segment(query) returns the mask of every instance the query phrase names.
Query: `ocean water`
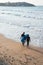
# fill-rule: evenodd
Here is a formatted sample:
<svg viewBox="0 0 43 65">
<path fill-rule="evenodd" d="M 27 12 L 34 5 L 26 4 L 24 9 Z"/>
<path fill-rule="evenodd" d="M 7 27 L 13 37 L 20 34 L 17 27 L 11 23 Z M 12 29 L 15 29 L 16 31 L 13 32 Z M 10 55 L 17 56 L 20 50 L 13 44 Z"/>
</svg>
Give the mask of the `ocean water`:
<svg viewBox="0 0 43 65">
<path fill-rule="evenodd" d="M 10 39 L 12 39 L 18 42 L 22 42 L 20 40 L 21 33 L 25 31 L 26 35 L 28 33 L 30 35 L 31 39 L 30 45 L 34 45 L 40 47 L 42 47 L 43 49 L 43 6 L 31 7 L 3 7 L 5 6 L 1 7 L 0 5 L 0 34 L 2 34 L 6 37 Z"/>
</svg>

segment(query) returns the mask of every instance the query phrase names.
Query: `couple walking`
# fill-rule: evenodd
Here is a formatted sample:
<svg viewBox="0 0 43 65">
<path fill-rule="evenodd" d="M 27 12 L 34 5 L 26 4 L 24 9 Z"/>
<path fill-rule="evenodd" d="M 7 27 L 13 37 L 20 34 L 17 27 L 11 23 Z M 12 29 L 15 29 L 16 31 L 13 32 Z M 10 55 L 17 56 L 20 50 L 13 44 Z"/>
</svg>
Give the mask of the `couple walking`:
<svg viewBox="0 0 43 65">
<path fill-rule="evenodd" d="M 25 33 L 24 31 L 21 35 L 21 40 L 23 47 L 25 43 L 26 40 L 27 42 L 27 46 L 29 46 L 30 37 L 29 34 L 25 34 Z"/>
</svg>

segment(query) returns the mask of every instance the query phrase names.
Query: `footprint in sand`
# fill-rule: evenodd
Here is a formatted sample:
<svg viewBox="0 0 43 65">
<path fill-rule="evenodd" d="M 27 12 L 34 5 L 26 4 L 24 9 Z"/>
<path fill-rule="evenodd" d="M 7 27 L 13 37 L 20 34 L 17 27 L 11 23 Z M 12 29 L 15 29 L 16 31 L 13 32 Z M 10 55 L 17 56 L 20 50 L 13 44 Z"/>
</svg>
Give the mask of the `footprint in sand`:
<svg viewBox="0 0 43 65">
<path fill-rule="evenodd" d="M 13 62 L 15 61 L 15 58 L 10 56 L 9 57 L 10 61 Z"/>
<path fill-rule="evenodd" d="M 16 58 L 12 57 L 12 62 L 16 60 L 14 59 Z"/>
<path fill-rule="evenodd" d="M 0 55 L 4 55 L 1 53 L 0 51 Z"/>
</svg>

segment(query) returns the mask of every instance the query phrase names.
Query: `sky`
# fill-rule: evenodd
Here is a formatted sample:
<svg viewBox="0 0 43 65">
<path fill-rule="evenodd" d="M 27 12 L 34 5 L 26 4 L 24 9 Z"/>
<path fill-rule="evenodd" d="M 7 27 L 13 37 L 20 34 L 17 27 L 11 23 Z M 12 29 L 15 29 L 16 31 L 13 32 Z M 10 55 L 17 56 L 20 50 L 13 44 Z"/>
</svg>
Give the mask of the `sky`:
<svg viewBox="0 0 43 65">
<path fill-rule="evenodd" d="M 35 5 L 43 5 L 43 0 L 0 0 L 0 2 L 26 2 L 31 3 Z"/>
</svg>

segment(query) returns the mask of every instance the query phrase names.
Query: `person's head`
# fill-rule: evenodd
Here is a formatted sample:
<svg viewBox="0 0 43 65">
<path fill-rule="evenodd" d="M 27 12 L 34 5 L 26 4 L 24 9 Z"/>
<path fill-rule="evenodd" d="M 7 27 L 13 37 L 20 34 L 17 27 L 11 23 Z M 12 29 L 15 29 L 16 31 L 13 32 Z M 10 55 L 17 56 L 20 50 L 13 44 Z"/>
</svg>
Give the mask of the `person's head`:
<svg viewBox="0 0 43 65">
<path fill-rule="evenodd" d="M 24 32 L 20 35 L 23 36 L 25 35 L 25 32 Z"/>
<path fill-rule="evenodd" d="M 25 32 L 22 33 L 25 34 Z"/>
</svg>

